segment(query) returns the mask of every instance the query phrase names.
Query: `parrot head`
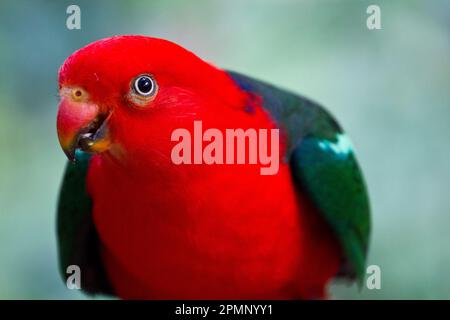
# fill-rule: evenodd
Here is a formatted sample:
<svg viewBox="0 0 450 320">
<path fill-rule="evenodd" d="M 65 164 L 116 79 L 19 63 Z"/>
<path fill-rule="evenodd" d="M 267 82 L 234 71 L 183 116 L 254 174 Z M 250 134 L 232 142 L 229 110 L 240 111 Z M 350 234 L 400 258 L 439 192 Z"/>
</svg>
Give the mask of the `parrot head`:
<svg viewBox="0 0 450 320">
<path fill-rule="evenodd" d="M 77 149 L 92 153 L 106 153 L 119 157 L 124 154 L 150 153 L 154 152 L 153 156 L 161 155 L 174 128 L 192 126 L 192 121 L 197 118 L 213 118 L 218 120 L 231 118 L 225 114 L 242 107 L 246 98 L 226 73 L 202 60 L 187 50 L 169 41 L 141 36 L 116 36 L 91 43 L 70 55 L 59 70 L 59 92 L 61 100 L 58 108 L 57 123 L 58 137 L 62 148 L 69 159 L 73 160 Z"/>
</svg>

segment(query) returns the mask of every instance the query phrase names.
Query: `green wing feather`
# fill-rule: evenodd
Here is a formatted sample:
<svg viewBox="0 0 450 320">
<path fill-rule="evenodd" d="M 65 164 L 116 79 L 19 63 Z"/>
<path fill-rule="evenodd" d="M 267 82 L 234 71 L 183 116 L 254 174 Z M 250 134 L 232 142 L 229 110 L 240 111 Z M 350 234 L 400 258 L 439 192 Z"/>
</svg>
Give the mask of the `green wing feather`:
<svg viewBox="0 0 450 320">
<path fill-rule="evenodd" d="M 60 192 L 57 210 L 57 237 L 60 269 L 63 279 L 67 280 L 68 275 L 66 272 L 68 266 L 73 265 L 79 266 L 81 271 L 81 289 L 92 294 L 97 293 L 112 294 L 111 289 L 106 277 L 101 260 L 100 253 L 100 243 L 98 237 L 92 218 L 92 202 L 86 190 L 86 179 L 90 158 L 89 154 L 77 151 L 76 156 L 76 161 L 68 163 L 66 169 L 62 185 Z"/>
<path fill-rule="evenodd" d="M 361 281 L 364 276 L 370 230 L 370 213 L 369 202 L 364 180 L 348 138 L 330 114 L 317 104 L 301 96 L 282 90 L 270 85 L 234 72 L 228 72 L 237 84 L 244 90 L 257 97 L 262 98 L 263 106 L 285 132 L 288 140 L 288 150 L 285 161 L 289 161 L 294 179 L 301 191 L 306 192 L 334 231 L 339 240 L 346 259 L 342 263 L 340 275 L 351 278 L 357 277 Z"/>
</svg>

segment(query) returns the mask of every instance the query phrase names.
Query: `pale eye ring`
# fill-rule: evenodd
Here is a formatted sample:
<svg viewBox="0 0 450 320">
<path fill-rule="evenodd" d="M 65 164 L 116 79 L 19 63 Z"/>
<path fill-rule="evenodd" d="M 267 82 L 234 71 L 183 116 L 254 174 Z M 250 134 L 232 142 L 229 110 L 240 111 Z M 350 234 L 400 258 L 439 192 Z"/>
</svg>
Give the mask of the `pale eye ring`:
<svg viewBox="0 0 450 320">
<path fill-rule="evenodd" d="M 154 80 L 151 76 L 147 75 L 139 75 L 134 81 L 133 86 L 133 90 L 139 95 L 144 97 L 148 97 L 154 95 L 156 91 L 156 84 Z"/>
</svg>

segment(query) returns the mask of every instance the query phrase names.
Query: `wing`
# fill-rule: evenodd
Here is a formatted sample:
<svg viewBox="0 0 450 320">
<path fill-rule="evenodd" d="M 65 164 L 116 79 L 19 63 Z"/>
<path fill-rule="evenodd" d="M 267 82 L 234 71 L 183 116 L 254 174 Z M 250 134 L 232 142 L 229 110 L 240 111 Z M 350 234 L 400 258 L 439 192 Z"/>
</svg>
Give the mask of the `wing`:
<svg viewBox="0 0 450 320">
<path fill-rule="evenodd" d="M 370 213 L 369 202 L 363 177 L 355 157 L 350 141 L 332 116 L 321 107 L 308 99 L 234 72 L 228 72 L 240 88 L 262 99 L 263 106 L 287 135 L 288 151 L 285 158 L 290 164 L 294 180 L 300 190 L 307 193 L 335 233 L 345 254 L 345 258 L 342 264 L 340 275 L 350 278 L 357 277 L 360 281 L 364 278 L 370 228 Z"/>
<path fill-rule="evenodd" d="M 67 267 L 71 265 L 76 265 L 80 267 L 81 273 L 81 288 L 86 292 L 92 294 L 96 293 L 111 294 L 113 293 L 106 277 L 100 256 L 100 243 L 92 218 L 92 202 L 86 190 L 86 179 L 90 158 L 89 154 L 77 151 L 76 156 L 76 162 L 67 164 L 67 165 L 60 192 L 57 210 L 57 238 L 59 254 L 60 271 L 65 282 L 70 274 L 66 273 Z"/>
</svg>

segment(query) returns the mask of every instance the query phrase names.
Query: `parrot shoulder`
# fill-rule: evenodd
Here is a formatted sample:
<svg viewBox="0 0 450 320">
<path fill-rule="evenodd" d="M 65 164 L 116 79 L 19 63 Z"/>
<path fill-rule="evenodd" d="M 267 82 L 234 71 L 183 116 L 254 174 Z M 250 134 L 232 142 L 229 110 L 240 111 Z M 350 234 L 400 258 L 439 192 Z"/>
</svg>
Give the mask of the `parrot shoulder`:
<svg viewBox="0 0 450 320">
<path fill-rule="evenodd" d="M 271 116 L 280 128 L 285 132 L 287 140 L 287 152 L 284 159 L 290 164 L 292 175 L 299 192 L 304 192 L 309 197 L 330 226 L 339 240 L 344 256 L 339 275 L 351 279 L 357 278 L 361 282 L 364 277 L 370 230 L 370 212 L 369 201 L 363 176 L 358 164 L 350 141 L 333 117 L 323 108 L 310 100 L 293 93 L 277 88 L 271 85 L 234 72 L 227 72 L 241 89 L 262 99 L 262 106 Z"/>
</svg>

